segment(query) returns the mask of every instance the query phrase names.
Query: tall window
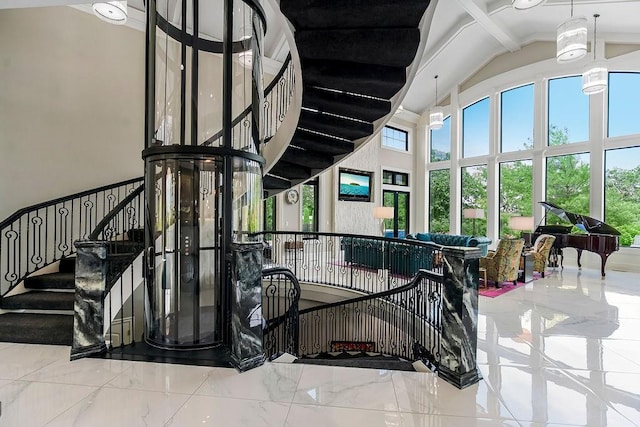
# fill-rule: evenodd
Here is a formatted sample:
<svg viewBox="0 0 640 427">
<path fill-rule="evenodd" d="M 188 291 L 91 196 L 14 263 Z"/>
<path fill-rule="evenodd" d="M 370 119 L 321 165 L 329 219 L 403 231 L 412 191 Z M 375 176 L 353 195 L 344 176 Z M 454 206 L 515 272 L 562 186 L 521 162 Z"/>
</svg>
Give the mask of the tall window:
<svg viewBox="0 0 640 427">
<path fill-rule="evenodd" d="M 462 177 L 462 210 L 469 208 L 478 209 L 483 209 L 486 214 L 487 202 L 487 165 L 480 165 L 478 166 L 465 167 L 461 169 Z M 466 218 L 462 218 L 461 230 L 463 235 L 473 235 L 473 224 L 474 220 Z M 481 236 L 486 235 L 486 222 L 483 218 L 482 220 L 475 220 L 476 235 Z"/>
<path fill-rule="evenodd" d="M 550 80 L 548 86 L 548 145 L 553 146 L 585 141 L 589 140 L 589 96 L 585 96 L 582 92 L 581 87 L 581 76 L 575 76 L 555 79 Z"/>
<path fill-rule="evenodd" d="M 430 171 L 429 176 L 429 232 L 448 232 L 450 227 L 450 199 L 451 195 L 450 190 L 450 170 L 448 169 Z"/>
<path fill-rule="evenodd" d="M 264 231 L 276 231 L 276 209 L 275 196 L 270 196 L 272 197 L 265 198 L 263 202 L 264 213 L 263 220 L 264 221 L 263 228 Z"/>
<path fill-rule="evenodd" d="M 316 179 L 309 181 L 302 185 L 302 231 L 307 232 L 318 232 L 318 179 Z"/>
<path fill-rule="evenodd" d="M 626 73 L 618 72 L 609 74 L 609 88 L 608 137 L 616 137 L 640 133 L 640 116 L 638 112 L 640 109 L 640 73 Z"/>
<path fill-rule="evenodd" d="M 500 115 L 501 119 L 501 152 L 507 152 L 529 149 L 533 148 L 534 106 L 534 84 L 518 87 L 501 93 Z"/>
<path fill-rule="evenodd" d="M 489 98 L 485 98 L 468 106 L 462 110 L 462 144 L 463 158 L 488 155 L 489 151 L 489 109 L 490 105 Z"/>
<path fill-rule="evenodd" d="M 450 160 L 451 155 L 450 151 L 451 141 L 451 118 L 450 117 L 444 118 L 443 125 L 439 130 L 431 130 L 430 133 L 431 148 L 430 153 L 430 161 L 434 162 L 446 160 Z"/>
<path fill-rule="evenodd" d="M 605 155 L 605 222 L 621 232 L 620 241 L 621 246 L 630 246 L 635 235 L 640 235 L 640 147 L 612 150 L 606 150 Z"/>
<path fill-rule="evenodd" d="M 499 236 L 507 235 L 517 236 L 520 231 L 515 231 L 508 228 L 509 218 L 513 216 L 532 216 L 533 198 L 533 165 L 531 160 L 526 160 L 522 161 L 506 162 L 499 164 L 500 182 L 499 202 L 500 206 L 500 223 Z"/>
<path fill-rule="evenodd" d="M 396 172 L 387 170 L 383 170 L 383 184 L 390 185 L 405 186 L 409 186 L 409 173 Z"/>
<path fill-rule="evenodd" d="M 383 190 L 383 206 L 392 207 L 394 208 L 394 218 L 390 219 L 385 219 L 385 236 L 403 238 L 409 233 L 409 198 L 410 194 L 406 192 L 387 190 Z"/>
<path fill-rule="evenodd" d="M 387 126 L 383 128 L 382 135 L 382 145 L 385 147 L 404 151 L 408 151 L 408 132 L 392 127 Z"/>
<path fill-rule="evenodd" d="M 546 158 L 546 201 L 550 202 L 568 211 L 579 214 L 589 215 L 589 181 L 590 177 L 589 154 L 573 154 Z M 546 217 L 547 224 L 568 224 L 558 217 L 549 213 Z"/>
</svg>

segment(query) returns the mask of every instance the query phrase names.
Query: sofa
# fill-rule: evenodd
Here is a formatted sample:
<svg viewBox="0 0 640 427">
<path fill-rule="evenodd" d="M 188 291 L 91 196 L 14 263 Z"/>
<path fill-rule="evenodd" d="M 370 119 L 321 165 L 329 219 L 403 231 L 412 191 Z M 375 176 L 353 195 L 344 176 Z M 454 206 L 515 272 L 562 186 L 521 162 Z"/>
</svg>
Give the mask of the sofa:
<svg viewBox="0 0 640 427">
<path fill-rule="evenodd" d="M 342 247 L 344 251 L 344 261 L 350 264 L 373 269 L 389 269 L 390 273 L 405 276 L 412 276 L 420 269 L 432 270 L 435 258 L 440 246 L 455 246 L 478 247 L 486 254 L 491 240 L 485 237 L 477 237 L 441 234 L 418 233 L 414 236 L 408 234 L 405 242 L 400 240 L 388 241 L 363 237 L 345 237 L 342 241 Z M 409 240 L 415 240 L 426 244 L 417 244 Z"/>
<path fill-rule="evenodd" d="M 415 235 L 409 234 L 406 239 L 415 239 L 424 242 L 432 242 L 438 245 L 443 246 L 475 247 L 481 248 L 482 256 L 486 256 L 488 252 L 488 247 L 493 241 L 487 237 L 481 236 L 457 235 L 437 233 L 416 233 Z"/>
</svg>

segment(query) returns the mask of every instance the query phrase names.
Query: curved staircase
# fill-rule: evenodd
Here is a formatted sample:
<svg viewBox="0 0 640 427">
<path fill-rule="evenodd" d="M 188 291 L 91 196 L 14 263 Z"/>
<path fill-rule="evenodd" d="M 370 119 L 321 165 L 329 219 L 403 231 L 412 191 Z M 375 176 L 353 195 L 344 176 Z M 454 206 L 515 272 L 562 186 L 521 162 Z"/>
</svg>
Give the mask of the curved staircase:
<svg viewBox="0 0 640 427">
<path fill-rule="evenodd" d="M 264 190 L 273 194 L 304 181 L 323 171 L 354 150 L 358 141 L 372 135 L 375 130 L 374 122 L 391 112 L 393 98 L 407 83 L 407 68 L 415 59 L 421 38 L 420 23 L 431 1 L 424 0 L 392 1 L 388 0 L 280 0 L 281 12 L 287 17 L 294 29 L 296 43 L 301 65 L 303 91 L 302 96 L 302 109 L 297 128 L 291 142 L 282 156 L 268 171 L 264 178 Z"/>
</svg>

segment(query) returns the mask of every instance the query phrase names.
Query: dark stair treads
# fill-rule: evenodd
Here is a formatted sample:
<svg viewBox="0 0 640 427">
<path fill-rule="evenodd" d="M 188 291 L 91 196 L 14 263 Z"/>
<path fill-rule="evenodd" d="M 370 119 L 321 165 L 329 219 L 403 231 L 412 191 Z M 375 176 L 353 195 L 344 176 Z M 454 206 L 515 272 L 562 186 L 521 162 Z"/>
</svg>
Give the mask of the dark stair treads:
<svg viewBox="0 0 640 427">
<path fill-rule="evenodd" d="M 317 152 L 302 149 L 295 147 L 289 147 L 280 159 L 289 163 L 300 164 L 312 169 L 324 170 L 330 167 L 335 162 L 332 156 Z"/>
<path fill-rule="evenodd" d="M 36 291 L 31 291 L 9 297 L 5 297 L 0 300 L 0 308 L 8 310 L 30 309 L 33 310 L 73 310 L 74 306 L 74 292 L 58 292 Z"/>
<path fill-rule="evenodd" d="M 324 114 L 307 110 L 302 110 L 298 125 L 301 128 L 306 129 L 341 138 L 351 140 L 355 140 L 369 135 L 373 133 L 373 125 L 369 123 L 351 120 L 346 118 Z"/>
<path fill-rule="evenodd" d="M 390 26 L 417 27 L 430 1 L 420 0 L 348 0 L 280 0 L 280 6 L 281 10 L 295 28 L 343 28 L 348 27 L 363 28 L 386 27 Z"/>
<path fill-rule="evenodd" d="M 406 84 L 406 68 L 377 65 L 365 65 L 353 63 L 346 61 L 330 61 L 307 59 L 302 62 L 302 71 L 305 84 L 385 99 L 390 99 Z"/>
<path fill-rule="evenodd" d="M 292 185 L 290 180 L 283 179 L 269 174 L 266 174 L 263 179 L 263 185 L 266 190 L 284 190 L 290 188 Z"/>
<path fill-rule="evenodd" d="M 311 170 L 307 168 L 291 163 L 280 160 L 269 172 L 270 173 L 276 176 L 291 180 L 303 180 L 311 178 Z"/>
<path fill-rule="evenodd" d="M 380 369 L 402 371 L 415 371 L 411 362 L 397 357 L 380 355 L 371 356 L 363 355 L 358 355 L 340 354 L 335 356 L 327 355 L 320 355 L 316 357 L 305 357 L 297 359 L 294 363 L 334 366 L 351 367 L 376 369 Z"/>
<path fill-rule="evenodd" d="M 332 91 L 310 86 L 305 86 L 303 90 L 304 94 L 302 105 L 303 108 L 308 108 L 324 112 L 328 112 L 369 122 L 372 122 L 389 113 L 391 109 L 391 104 L 389 101 L 380 99 L 363 97 L 341 92 Z"/>
<path fill-rule="evenodd" d="M 398 67 L 407 67 L 414 59 L 420 40 L 420 31 L 415 27 L 413 28 L 381 28 L 325 30 L 304 30 L 296 31 L 295 38 L 301 58 L 305 59 L 328 60 L 342 60 L 346 58 L 353 63 L 372 65 L 382 65 Z M 406 48 L 397 48 L 402 45 Z"/>
<path fill-rule="evenodd" d="M 24 284 L 25 288 L 32 289 L 75 289 L 75 273 L 57 273 L 52 273 L 29 277 L 25 279 Z"/>
<path fill-rule="evenodd" d="M 132 241 L 128 240 L 119 240 L 115 241 L 108 241 L 108 254 L 134 254 L 142 250 L 144 246 L 143 242 Z"/>
<path fill-rule="evenodd" d="M 298 129 L 295 133 L 291 143 L 291 145 L 312 151 L 320 152 L 335 156 L 352 152 L 354 148 L 354 144 L 352 142 L 310 132 Z"/>
<path fill-rule="evenodd" d="M 0 341 L 7 342 L 61 345 L 71 345 L 73 336 L 73 315 L 50 314 L 12 313 L 0 314 Z"/>
<path fill-rule="evenodd" d="M 58 271 L 62 273 L 74 273 L 75 271 L 75 266 L 76 258 L 74 257 L 62 257 L 64 258 L 60 259 Z"/>
</svg>

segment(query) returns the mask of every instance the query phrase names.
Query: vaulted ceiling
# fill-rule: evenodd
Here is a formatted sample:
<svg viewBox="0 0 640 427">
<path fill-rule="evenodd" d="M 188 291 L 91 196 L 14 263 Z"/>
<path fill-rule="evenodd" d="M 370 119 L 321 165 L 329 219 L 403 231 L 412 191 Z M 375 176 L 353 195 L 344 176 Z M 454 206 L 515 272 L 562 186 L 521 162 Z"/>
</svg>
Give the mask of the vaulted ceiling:
<svg viewBox="0 0 640 427">
<path fill-rule="evenodd" d="M 427 110 L 434 104 L 435 94 L 434 75 L 439 75 L 438 84 L 440 99 L 454 86 L 466 80 L 495 57 L 510 52 L 516 52 L 531 43 L 539 41 L 554 42 L 558 25 L 570 17 L 571 3 L 567 0 L 548 0 L 541 5 L 528 10 L 518 11 L 511 8 L 511 0 L 438 0 L 425 49 L 420 58 L 420 67 L 417 75 L 402 103 L 405 109 L 420 114 Z M 598 26 L 598 40 L 610 43 L 636 45 L 640 50 L 640 0 L 575 0 L 573 4 L 574 16 L 584 16 L 588 18 L 591 39 L 594 13 L 599 13 Z M 265 43 L 265 53 L 275 63 L 283 60 L 287 52 L 287 46 L 282 32 L 272 24 L 268 31 Z M 0 0 L 0 8 L 72 5 L 81 5 L 86 2 L 74 0 Z M 142 29 L 144 17 L 142 0 L 129 0 L 130 25 Z M 274 13 L 269 6 L 270 1 L 263 1 L 267 15 Z M 89 5 L 77 7 L 89 11 Z"/>
</svg>

